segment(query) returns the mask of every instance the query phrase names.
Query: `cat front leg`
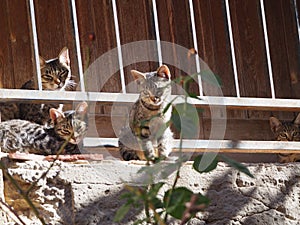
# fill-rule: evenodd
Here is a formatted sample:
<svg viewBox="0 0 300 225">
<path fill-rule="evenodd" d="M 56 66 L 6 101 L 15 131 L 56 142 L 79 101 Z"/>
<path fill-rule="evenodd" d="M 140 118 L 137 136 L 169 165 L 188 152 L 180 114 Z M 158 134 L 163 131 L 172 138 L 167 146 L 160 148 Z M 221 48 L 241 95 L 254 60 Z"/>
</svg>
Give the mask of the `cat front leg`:
<svg viewBox="0 0 300 225">
<path fill-rule="evenodd" d="M 155 150 L 153 144 L 151 140 L 147 138 L 148 139 L 142 139 L 140 140 L 140 144 L 142 152 L 144 152 L 144 158 L 152 161 L 153 160 L 156 158 L 155 154 Z"/>
<path fill-rule="evenodd" d="M 158 138 L 158 150 L 159 158 L 165 159 L 166 158 L 167 158 L 172 151 L 173 141 L 173 132 L 169 129 L 171 128 L 167 128 L 164 132 L 163 135 Z"/>
</svg>

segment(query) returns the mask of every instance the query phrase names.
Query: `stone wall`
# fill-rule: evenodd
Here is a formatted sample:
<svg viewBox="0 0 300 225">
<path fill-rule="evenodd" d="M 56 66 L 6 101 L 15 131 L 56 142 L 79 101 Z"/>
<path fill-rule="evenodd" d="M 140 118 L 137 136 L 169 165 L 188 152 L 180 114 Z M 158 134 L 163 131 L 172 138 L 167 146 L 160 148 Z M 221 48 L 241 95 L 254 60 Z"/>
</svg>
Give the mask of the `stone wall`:
<svg viewBox="0 0 300 225">
<path fill-rule="evenodd" d="M 189 225 L 222 225 L 226 224 L 237 225 L 243 224 L 247 225 L 256 224 L 300 224 L 300 180 L 300 169 L 298 163 L 290 164 L 248 164 L 247 166 L 254 175 L 254 179 L 247 176 L 228 166 L 223 163 L 219 163 L 217 169 L 207 174 L 200 174 L 191 169 L 191 163 L 186 163 L 182 169 L 178 185 L 188 187 L 194 191 L 206 194 L 211 200 L 210 206 L 203 212 L 197 214 L 195 218 L 190 221 Z M 44 179 L 39 180 L 30 196 L 42 215 L 48 224 L 105 225 L 117 224 L 112 222 L 115 212 L 123 204 L 119 197 L 123 190 L 123 183 L 143 182 L 143 177 L 135 173 L 144 165 L 114 160 L 106 160 L 93 163 L 82 162 L 78 164 L 57 162 Z M 51 163 L 42 161 L 30 161 L 19 163 L 12 163 L 8 164 L 10 173 L 22 188 L 27 188 L 48 169 Z M 24 200 L 6 178 L 4 184 L 0 183 L 1 192 L 5 197 L 5 202 L 13 206 L 15 210 L 26 224 L 40 224 Z M 132 210 L 121 224 L 130 224 L 137 218 L 142 217 L 142 211 Z M 1 210 L 0 215 L 1 225 L 11 225 L 13 215 L 5 210 Z M 168 178 L 168 183 L 171 184 L 174 174 Z M 169 224 L 179 224 L 174 221 Z"/>
</svg>

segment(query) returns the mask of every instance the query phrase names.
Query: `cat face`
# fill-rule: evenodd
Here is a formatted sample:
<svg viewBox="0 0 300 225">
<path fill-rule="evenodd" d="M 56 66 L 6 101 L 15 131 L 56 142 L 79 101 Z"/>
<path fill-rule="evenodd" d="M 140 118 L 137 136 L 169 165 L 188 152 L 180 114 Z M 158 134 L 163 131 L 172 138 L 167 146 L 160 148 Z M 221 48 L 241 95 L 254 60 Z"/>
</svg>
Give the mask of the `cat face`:
<svg viewBox="0 0 300 225">
<path fill-rule="evenodd" d="M 59 90 L 63 89 L 67 85 L 69 80 L 71 76 L 70 69 L 70 62 L 68 50 L 65 46 L 59 54 L 57 58 L 45 61 L 40 55 L 40 65 L 41 71 L 42 89 L 44 90 Z"/>
<path fill-rule="evenodd" d="M 270 117 L 270 125 L 271 129 L 274 134 L 275 138 L 275 140 L 280 141 L 300 141 L 300 114 L 298 114 L 298 115 L 296 118 L 293 122 L 282 122 L 276 118 L 274 117 Z"/>
<path fill-rule="evenodd" d="M 149 105 L 156 106 L 160 106 L 164 101 L 171 93 L 171 77 L 169 68 L 165 65 L 161 65 L 156 72 L 142 73 L 138 71 L 134 70 L 131 71 L 131 73 L 137 83 L 139 87 L 140 93 L 140 99 L 145 103 Z"/>
<path fill-rule="evenodd" d="M 75 110 L 65 111 L 67 112 L 62 112 L 54 108 L 50 109 L 50 117 L 52 122 L 50 123 L 54 125 L 54 129 L 57 134 L 64 139 L 69 141 L 72 144 L 77 144 L 81 141 L 82 141 L 87 131 L 87 112 L 88 106 L 86 102 L 82 102 L 77 106 Z"/>
</svg>

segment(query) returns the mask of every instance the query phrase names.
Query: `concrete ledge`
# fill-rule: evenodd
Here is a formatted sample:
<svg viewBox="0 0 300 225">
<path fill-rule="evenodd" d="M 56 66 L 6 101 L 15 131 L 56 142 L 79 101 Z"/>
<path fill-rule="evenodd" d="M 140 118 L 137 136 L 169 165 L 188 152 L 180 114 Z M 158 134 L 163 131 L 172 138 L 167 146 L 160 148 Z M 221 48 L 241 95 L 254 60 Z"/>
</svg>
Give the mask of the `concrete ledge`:
<svg viewBox="0 0 300 225">
<path fill-rule="evenodd" d="M 185 186 L 196 192 L 207 194 L 211 200 L 211 204 L 204 213 L 199 213 L 189 224 L 209 225 L 240 224 L 299 224 L 300 218 L 300 206 L 299 202 L 300 196 L 300 172 L 299 163 L 287 164 L 247 164 L 249 168 L 256 178 L 253 179 L 222 163 L 218 165 L 217 169 L 207 174 L 200 174 L 191 169 L 191 163 L 186 163 L 182 169 L 178 186 Z M 112 222 L 115 212 L 122 204 L 119 197 L 123 190 L 123 183 L 143 183 L 146 178 L 136 173 L 142 167 L 141 163 L 126 162 L 122 161 L 105 160 L 97 163 L 85 163 L 77 164 L 57 162 L 45 178 L 39 181 L 32 197 L 39 210 L 49 224 L 105 225 L 116 224 Z M 41 176 L 44 171 L 50 166 L 49 162 L 39 161 L 35 162 L 30 161 L 26 162 L 9 164 L 9 171 L 22 187 L 26 187 Z M 13 204 L 15 209 L 28 224 L 39 224 L 34 216 L 22 199 L 6 181 L 1 187 L 7 203 Z M 142 211 L 133 210 L 121 224 L 131 224 L 134 219 L 142 216 Z M 1 211 L 0 216 L 1 221 L 8 225 L 11 220 Z M 171 184 L 174 173 L 168 177 L 167 182 Z M 169 224 L 179 224 L 175 221 Z"/>
</svg>

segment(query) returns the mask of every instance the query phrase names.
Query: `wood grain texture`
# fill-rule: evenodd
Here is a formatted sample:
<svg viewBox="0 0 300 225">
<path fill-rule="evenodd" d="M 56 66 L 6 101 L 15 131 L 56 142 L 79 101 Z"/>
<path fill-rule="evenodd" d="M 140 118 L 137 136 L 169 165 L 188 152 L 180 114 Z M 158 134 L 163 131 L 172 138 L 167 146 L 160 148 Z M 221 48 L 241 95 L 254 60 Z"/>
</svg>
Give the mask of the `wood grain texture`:
<svg viewBox="0 0 300 225">
<path fill-rule="evenodd" d="M 249 0 L 241 1 L 235 0 L 230 2 L 230 7 L 233 35 L 235 47 L 236 59 L 239 76 L 238 75 L 239 80 L 241 96 L 254 97 L 271 97 L 271 91 L 266 60 L 264 40 L 261 17 L 259 8 L 260 6 L 258 0 Z"/>
<path fill-rule="evenodd" d="M 226 20 L 226 14 L 224 4 L 224 2 L 220 1 L 194 1 L 195 20 L 197 32 L 198 44 L 199 51 L 198 52 L 200 58 L 204 60 L 212 71 L 221 78 L 222 82 L 222 90 L 224 95 L 229 96 L 236 96 L 232 63 L 230 48 L 229 37 L 227 25 Z"/>
<path fill-rule="evenodd" d="M 81 48 L 86 80 L 86 90 L 91 91 L 116 92 L 120 92 L 121 88 L 119 68 L 119 64 L 116 52 L 115 50 L 113 54 L 107 53 L 117 47 L 113 16 L 112 5 L 111 1 L 107 0 L 103 1 L 87 1 L 81 0 L 77 1 L 77 11 L 79 20 L 78 22 L 81 44 Z M 110 54 L 104 61 L 99 59 L 106 54 Z"/>
<path fill-rule="evenodd" d="M 163 62 L 169 66 L 172 73 L 173 78 L 190 75 L 196 73 L 196 69 L 195 60 L 193 56 L 189 56 L 188 51 L 189 49 L 193 49 L 194 47 L 192 35 L 190 15 L 189 9 L 189 5 L 188 1 L 182 1 L 178 0 L 174 1 L 168 0 L 163 1 L 157 1 L 157 5 L 160 37 L 162 41 L 168 42 L 173 47 L 162 47 L 162 54 Z M 190 86 L 190 92 L 193 93 L 199 94 L 198 83 L 194 82 Z M 174 85 L 172 88 L 172 93 L 177 94 L 182 93 L 182 88 L 178 85 Z M 180 50 L 182 46 L 186 51 Z"/>
<path fill-rule="evenodd" d="M 2 31 L 0 37 L 0 87 L 3 88 L 14 88 L 14 77 L 13 64 L 10 45 L 10 28 L 8 18 L 9 16 L 7 8 L 7 1 L 0 1 L 0 14 L 3 15 L 1 20 L 0 21 L 0 26 Z"/>
<path fill-rule="evenodd" d="M 295 15 L 291 9 L 291 1 L 287 1 L 283 0 L 275 1 L 266 0 L 265 3 L 266 15 L 268 24 L 268 28 L 270 48 L 272 63 L 273 72 L 276 97 L 281 98 L 299 98 L 299 93 L 293 93 L 293 89 L 297 90 L 299 87 L 297 79 L 299 75 L 299 40 L 297 40 L 297 36 L 295 34 Z M 295 64 L 296 60 L 298 62 Z"/>
<path fill-rule="evenodd" d="M 9 23 L 9 30 L 11 54 L 13 65 L 13 73 L 9 75 L 12 76 L 14 80 L 14 87 L 19 88 L 28 80 L 32 78 L 33 72 L 33 66 L 32 53 L 30 33 L 29 22 L 30 18 L 28 14 L 28 9 L 25 1 L 11 0 L 13 1 L 7 1 L 7 11 L 9 15 L 8 19 Z"/>
<path fill-rule="evenodd" d="M 117 9 L 119 21 L 120 35 L 121 45 L 146 40 L 151 40 L 155 39 L 154 27 L 152 21 L 153 21 L 152 14 L 152 8 L 151 1 L 145 0 L 125 0 L 121 1 L 117 1 Z M 132 48 L 122 48 L 122 52 L 124 67 L 125 80 L 127 85 L 133 81 L 130 71 L 131 69 L 135 69 L 141 71 L 141 72 L 154 71 L 159 67 L 157 62 L 146 61 L 142 62 L 141 58 L 158 58 L 155 49 L 150 45 L 144 48 L 135 48 L 135 44 Z M 126 87 L 128 92 L 137 92 L 136 86 L 130 85 Z"/>
</svg>

